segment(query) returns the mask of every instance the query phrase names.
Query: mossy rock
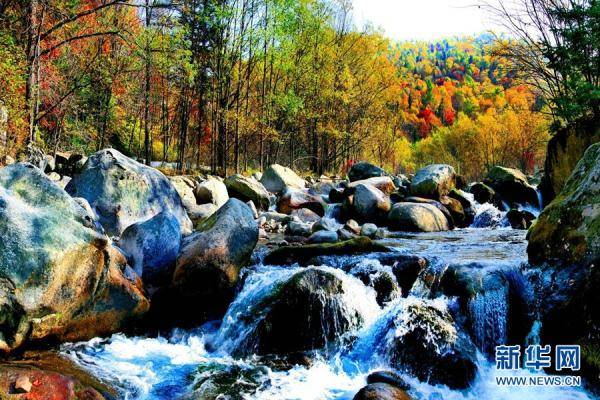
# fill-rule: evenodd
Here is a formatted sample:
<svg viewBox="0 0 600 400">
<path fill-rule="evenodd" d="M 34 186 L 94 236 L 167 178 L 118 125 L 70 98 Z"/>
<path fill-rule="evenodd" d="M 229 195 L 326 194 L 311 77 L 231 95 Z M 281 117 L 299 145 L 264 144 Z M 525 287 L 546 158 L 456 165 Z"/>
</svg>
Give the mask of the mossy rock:
<svg viewBox="0 0 600 400">
<path fill-rule="evenodd" d="M 592 120 L 583 120 L 569 126 L 558 131 L 551 139 L 548 143 L 544 168 L 544 173 L 539 187 L 542 192 L 545 205 L 549 204 L 563 188 L 575 167 L 589 146 L 600 141 L 600 127 L 596 121 Z"/>
<path fill-rule="evenodd" d="M 320 256 L 360 254 L 374 252 L 387 252 L 392 251 L 387 247 L 375 242 L 366 237 L 358 237 L 350 240 L 334 243 L 311 244 L 302 246 L 286 246 L 275 249 L 266 256 L 264 260 L 265 264 L 280 265 L 299 263 L 303 265 L 309 264 L 312 258 Z"/>
<path fill-rule="evenodd" d="M 539 264 L 545 262 L 566 264 L 579 263 L 589 263 L 600 254 L 600 143 L 590 146 L 579 162 L 560 193 L 542 212 L 528 233 L 528 252 L 530 263 Z"/>
</svg>

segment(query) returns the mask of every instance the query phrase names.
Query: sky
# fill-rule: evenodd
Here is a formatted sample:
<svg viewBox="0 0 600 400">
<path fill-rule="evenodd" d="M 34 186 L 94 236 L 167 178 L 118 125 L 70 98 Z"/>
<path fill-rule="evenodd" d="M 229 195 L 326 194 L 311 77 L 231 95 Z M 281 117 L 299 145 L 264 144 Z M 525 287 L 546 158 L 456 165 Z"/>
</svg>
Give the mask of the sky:
<svg viewBox="0 0 600 400">
<path fill-rule="evenodd" d="M 353 0 L 353 15 L 359 28 L 369 21 L 375 28 L 381 28 L 388 37 L 399 40 L 428 40 L 451 36 L 460 36 L 478 34 L 489 30 L 502 31 L 500 27 L 492 23 L 490 18 L 486 11 L 476 6 L 478 0 Z"/>
</svg>

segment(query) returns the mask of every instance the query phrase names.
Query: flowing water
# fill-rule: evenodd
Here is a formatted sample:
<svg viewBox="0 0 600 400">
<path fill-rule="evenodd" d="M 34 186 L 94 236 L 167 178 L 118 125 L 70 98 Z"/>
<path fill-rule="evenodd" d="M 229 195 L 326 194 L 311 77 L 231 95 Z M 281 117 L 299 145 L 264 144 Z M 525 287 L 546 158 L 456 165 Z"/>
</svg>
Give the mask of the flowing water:
<svg viewBox="0 0 600 400">
<path fill-rule="evenodd" d="M 441 294 L 435 285 L 448 268 L 466 268 L 479 276 L 485 288 L 469 301 L 467 319 L 473 341 L 479 349 L 477 361 L 478 373 L 473 385 L 467 390 L 451 390 L 444 386 L 424 383 L 406 374 L 402 375 L 411 387 L 410 394 L 416 399 L 430 400 L 443 399 L 544 399 L 561 400 L 594 398 L 579 388 L 533 387 L 505 387 L 496 385 L 495 375 L 507 376 L 506 371 L 497 371 L 489 355 L 495 345 L 505 343 L 507 336 L 508 304 L 516 296 L 525 304 L 531 294 L 521 270 L 526 260 L 525 232 L 503 227 L 503 214 L 482 205 L 477 211 L 479 217 L 486 212 L 492 212 L 497 219 L 492 228 L 470 228 L 439 233 L 397 234 L 381 242 L 401 253 L 421 256 L 429 260 L 428 267 L 419 276 L 407 297 L 400 297 L 380 307 L 377 303 L 375 291 L 350 274 L 345 266 L 352 264 L 354 268 L 374 268 L 384 272 L 389 268 L 375 254 L 342 256 L 328 261 L 326 266 L 312 266 L 335 275 L 342 281 L 343 293 L 340 300 L 348 311 L 359 317 L 361 325 L 339 338 L 340 347 L 327 346 L 327 351 L 318 352 L 310 366 L 297 365 L 290 368 L 277 368 L 263 359 L 248 353 L 257 319 L 252 317 L 257 305 L 263 304 L 275 288 L 302 268 L 298 266 L 275 266 L 262 264 L 259 250 L 255 264 L 245 271 L 244 285 L 222 321 L 216 321 L 189 331 L 175 331 L 168 337 L 150 338 L 125 336 L 118 334 L 106 339 L 95 339 L 88 342 L 64 345 L 60 352 L 96 376 L 118 388 L 123 399 L 163 399 L 186 398 L 194 388 L 201 386 L 203 374 L 216 369 L 233 373 L 232 385 L 246 389 L 238 398 L 257 399 L 300 399 L 304 400 L 349 399 L 363 386 L 370 371 L 391 368 L 385 352 L 387 341 L 407 331 L 406 309 L 412 305 L 423 304 L 444 311 L 455 307 L 456 300 Z M 529 376 L 535 373 L 525 370 L 512 371 L 513 376 Z M 535 322 L 529 340 L 534 343 L 539 323 Z M 453 326 L 441 326 L 450 335 L 459 334 Z M 435 332 L 431 332 L 431 340 L 436 341 Z"/>
</svg>

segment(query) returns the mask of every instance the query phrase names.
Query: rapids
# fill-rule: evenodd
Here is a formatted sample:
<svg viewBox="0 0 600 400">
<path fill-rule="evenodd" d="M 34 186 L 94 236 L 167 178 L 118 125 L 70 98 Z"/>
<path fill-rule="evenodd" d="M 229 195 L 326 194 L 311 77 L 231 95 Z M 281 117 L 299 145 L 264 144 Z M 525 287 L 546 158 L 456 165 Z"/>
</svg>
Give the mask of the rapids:
<svg viewBox="0 0 600 400">
<path fill-rule="evenodd" d="M 381 241 L 399 252 L 421 256 L 429 260 L 429 266 L 420 276 L 407 297 L 400 297 L 380 307 L 375 300 L 376 292 L 341 268 L 347 258 L 378 268 L 385 269 L 373 255 L 342 256 L 325 266 L 312 267 L 333 273 L 343 282 L 345 307 L 356 311 L 363 321 L 363 326 L 339 337 L 339 346 L 318 352 L 310 366 L 297 366 L 281 369 L 255 355 L 233 356 L 241 348 L 247 346 L 255 321 L 247 315 L 250 309 L 264 300 L 275 287 L 302 268 L 295 266 L 287 267 L 262 264 L 261 250 L 257 250 L 254 264 L 244 272 L 243 286 L 222 321 L 215 321 L 189 331 L 174 330 L 169 337 L 130 337 L 120 334 L 104 339 L 97 338 L 87 342 L 62 345 L 61 353 L 99 378 L 115 386 L 123 398 L 128 400 L 190 398 L 201 398 L 189 394 L 201 384 L 202 372 L 212 368 L 235 371 L 235 384 L 248 390 L 232 398 L 255 399 L 300 399 L 304 400 L 349 399 L 363 386 L 370 370 L 391 369 L 384 350 L 390 335 L 402 335 L 406 328 L 403 313 L 409 305 L 422 303 L 444 310 L 455 307 L 455 299 L 438 294 L 430 283 L 440 278 L 449 265 L 469 266 L 477 265 L 477 271 L 483 275 L 500 274 L 516 284 L 525 299 L 529 293 L 520 268 L 526 263 L 525 232 L 503 227 L 494 228 L 470 228 L 438 233 L 398 233 Z M 479 399 L 522 399 L 551 400 L 588 399 L 593 397 L 579 388 L 535 387 L 505 387 L 496 385 L 494 377 L 499 374 L 488 355 L 496 344 L 504 343 L 507 337 L 507 292 L 500 288 L 479 293 L 469 303 L 469 314 L 473 325 L 471 335 L 479 350 L 477 357 L 478 374 L 471 388 L 461 391 L 421 382 L 406 374 L 402 375 L 411 387 L 410 394 L 416 399 L 430 400 Z M 534 372 L 522 369 L 511 373 L 515 376 L 531 376 Z M 535 341 L 536 321 L 528 339 Z M 396 326 L 392 332 L 383 329 L 391 322 Z M 452 327 L 447 327 L 448 335 L 457 334 Z M 492 210 L 499 222 L 504 216 Z M 477 209 L 479 215 L 490 211 L 486 209 Z M 433 332 L 430 340 L 436 340 Z"/>
</svg>

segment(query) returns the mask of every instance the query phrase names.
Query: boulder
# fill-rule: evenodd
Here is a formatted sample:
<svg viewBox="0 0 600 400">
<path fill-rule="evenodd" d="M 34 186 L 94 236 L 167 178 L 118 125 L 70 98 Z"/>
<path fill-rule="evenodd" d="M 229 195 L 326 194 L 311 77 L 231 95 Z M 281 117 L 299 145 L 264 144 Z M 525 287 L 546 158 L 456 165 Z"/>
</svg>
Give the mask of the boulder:
<svg viewBox="0 0 600 400">
<path fill-rule="evenodd" d="M 452 218 L 452 225 L 459 228 L 463 228 L 469 226 L 471 221 L 468 220 L 463 206 L 460 201 L 456 199 L 449 196 L 440 196 L 440 203 L 447 209 L 450 214 Z"/>
<path fill-rule="evenodd" d="M 233 296 L 234 289 L 238 281 L 240 268 L 247 263 L 258 241 L 258 226 L 249 207 L 238 199 L 230 199 L 214 214 L 198 226 L 198 231 L 185 239 L 178 257 L 172 283 L 173 289 L 184 298 L 195 302 L 198 306 L 197 312 L 202 315 L 192 315 L 190 319 L 203 319 L 208 316 L 222 316 Z"/>
<path fill-rule="evenodd" d="M 440 201 L 420 197 L 412 196 L 408 196 L 401 202 L 406 202 L 424 204 L 429 204 L 435 207 L 444 214 L 448 222 L 450 230 L 455 227 L 453 215 L 450 212 Z"/>
<path fill-rule="evenodd" d="M 308 239 L 308 243 L 313 244 L 330 243 L 334 243 L 338 241 L 338 235 L 336 231 L 322 230 L 313 233 Z"/>
<path fill-rule="evenodd" d="M 385 195 L 381 190 L 369 185 L 359 184 L 356 188 L 353 198 L 353 214 L 357 220 L 365 222 L 368 221 L 379 221 L 383 220 L 390 210 L 391 204 L 389 197 Z"/>
<path fill-rule="evenodd" d="M 191 177 L 185 176 L 172 176 L 168 178 L 175 189 L 179 195 L 183 203 L 186 208 L 192 207 L 196 205 L 196 199 L 194 194 L 194 190 L 197 184 L 195 180 Z"/>
<path fill-rule="evenodd" d="M 433 205 L 418 203 L 397 203 L 392 208 L 388 216 L 388 224 L 390 229 L 394 230 L 420 232 L 433 232 L 449 230 L 449 224 L 447 219 L 441 211 Z"/>
<path fill-rule="evenodd" d="M 290 215 L 284 214 L 280 214 L 287 216 L 288 220 L 292 217 L 296 217 L 301 221 L 305 223 L 314 223 L 320 220 L 321 216 L 313 211 L 307 208 L 299 208 L 301 209 L 296 209 L 292 211 Z"/>
<path fill-rule="evenodd" d="M 396 187 L 390 177 L 384 176 L 386 177 L 377 177 L 356 181 L 352 182 L 346 186 L 346 194 L 354 193 L 355 188 L 361 185 L 366 185 L 374 187 L 388 195 L 396 190 Z"/>
<path fill-rule="evenodd" d="M 291 169 L 277 164 L 273 164 L 266 169 L 261 177 L 260 181 L 267 190 L 273 193 L 282 193 L 288 189 L 305 189 L 307 185 L 307 182 L 301 178 Z"/>
<path fill-rule="evenodd" d="M 249 336 L 243 351 L 249 354 L 284 354 L 323 348 L 349 330 L 358 328 L 364 323 L 364 317 L 357 301 L 348 301 L 353 294 L 345 281 L 340 278 L 338 274 L 317 268 L 308 268 L 293 275 L 279 286 L 266 298 L 249 311 L 249 318 L 258 318 L 258 322 Z"/>
<path fill-rule="evenodd" d="M 454 321 L 448 310 L 432 303 L 417 298 L 400 303 L 391 320 L 389 328 L 393 334 L 387 336 L 386 350 L 392 366 L 415 376 L 420 380 L 432 384 L 441 384 L 446 385 L 452 389 L 464 389 L 470 386 L 475 378 L 477 371 L 476 348 L 467 338 L 457 331 Z"/>
<path fill-rule="evenodd" d="M 337 230 L 337 232 L 339 240 L 344 241 L 351 240 L 357 237 L 358 235 L 353 232 L 343 228 Z"/>
<path fill-rule="evenodd" d="M 330 218 L 322 218 L 313 224 L 312 228 L 312 232 L 323 231 L 321 230 L 333 231 L 337 231 L 338 227 L 338 223 L 334 220 Z"/>
<path fill-rule="evenodd" d="M 461 224 L 461 227 L 466 227 L 470 226 L 473 222 L 476 215 L 474 204 L 472 200 L 468 198 L 465 192 L 461 190 L 454 189 L 450 191 L 448 196 L 451 198 L 459 201 L 463 209 L 464 219 Z"/>
<path fill-rule="evenodd" d="M 506 202 L 510 208 L 515 208 L 527 205 L 539 208 L 538 195 L 536 189 L 528 183 L 526 176 L 520 170 L 498 166 L 494 166 L 489 172 L 487 178 L 483 181 L 495 191 L 502 201 Z"/>
<path fill-rule="evenodd" d="M 86 340 L 96 336 L 104 336 L 120 330 L 147 311 L 149 304 L 142 291 L 139 280 L 127 265 L 125 257 L 110 244 L 108 237 L 98 230 L 90 214 L 62 189 L 48 179 L 41 171 L 30 164 L 19 163 L 0 169 L 0 322 L 0 351 L 11 351 L 26 342 L 42 341 L 48 338 L 60 341 Z"/>
<path fill-rule="evenodd" d="M 350 220 L 347 220 L 343 228 L 355 234 L 360 234 L 361 230 L 361 226 L 358 223 L 358 222 L 352 219 L 348 219 Z"/>
<path fill-rule="evenodd" d="M 192 223 L 185 210 L 180 196 L 169 180 L 159 171 L 130 159 L 114 149 L 106 149 L 98 152 L 89 157 L 81 173 L 73 178 L 66 187 L 66 191 L 74 197 L 83 197 L 88 201 L 98 217 L 99 221 L 109 235 L 118 236 L 129 226 L 137 222 L 146 220 L 164 211 L 169 212 L 177 218 L 183 233 L 189 233 L 192 228 Z"/>
<path fill-rule="evenodd" d="M 290 189 L 285 191 L 278 201 L 277 208 L 279 212 L 286 214 L 290 214 L 295 210 L 306 208 L 314 212 L 322 217 L 325 212 L 325 203 L 320 196 L 315 196 L 310 194 L 304 190 Z"/>
<path fill-rule="evenodd" d="M 146 285 L 159 286 L 168 284 L 174 268 L 175 262 L 179 253 L 181 242 L 181 230 L 177 218 L 168 212 L 162 212 L 146 221 L 137 223 L 126 228 L 119 240 L 119 246 L 126 254 L 129 264 Z"/>
<path fill-rule="evenodd" d="M 196 227 L 204 221 L 211 216 L 217 211 L 219 207 L 214 204 L 210 203 L 204 204 L 199 204 L 187 206 L 186 208 L 188 215 L 192 222 L 194 227 Z"/>
<path fill-rule="evenodd" d="M 269 210 L 270 200 L 269 194 L 262 184 L 253 178 L 244 177 L 243 175 L 238 174 L 228 177 L 224 182 L 228 191 L 229 197 L 237 198 L 245 202 L 248 201 L 253 201 L 258 210 Z"/>
<path fill-rule="evenodd" d="M 378 229 L 377 225 L 376 225 L 372 223 L 365 223 L 360 229 L 360 235 L 372 238 L 374 238 L 376 234 Z"/>
<path fill-rule="evenodd" d="M 286 246 L 278 248 L 270 252 L 265 258 L 265 264 L 280 265 L 299 263 L 303 265 L 308 265 L 314 257 L 355 254 L 360 254 L 374 252 L 389 252 L 391 250 L 385 246 L 377 243 L 366 237 L 358 237 L 354 239 L 342 242 L 327 244 L 314 244 L 302 246 Z"/>
<path fill-rule="evenodd" d="M 412 398 L 402 389 L 387 383 L 377 382 L 379 383 L 375 383 L 369 384 L 361 389 L 354 397 L 353 400 L 411 400 Z"/>
<path fill-rule="evenodd" d="M 193 380 L 193 389 L 187 394 L 180 399 L 232 400 L 240 400 L 251 397 L 259 389 L 270 382 L 269 375 L 269 369 L 262 365 L 255 366 L 250 364 L 234 363 L 229 364 L 225 363 L 210 362 L 200 364 L 196 369 L 191 376 Z"/>
<path fill-rule="evenodd" d="M 317 195 L 328 196 L 330 192 L 336 188 L 335 184 L 331 181 L 330 180 L 326 181 L 320 181 L 315 183 L 310 186 L 309 191 L 310 194 Z"/>
<path fill-rule="evenodd" d="M 513 229 L 521 229 L 525 230 L 531 228 L 532 222 L 536 219 L 535 215 L 528 211 L 523 210 L 511 209 L 506 215 L 507 220 Z"/>
<path fill-rule="evenodd" d="M 560 193 L 542 212 L 528 234 L 528 252 L 530 263 L 539 264 L 544 262 L 566 264 L 574 263 L 583 264 L 592 263 L 600 254 L 600 143 L 590 146 L 579 162 Z"/>
<path fill-rule="evenodd" d="M 344 191 L 343 189 L 333 188 L 329 191 L 328 198 L 329 202 L 332 203 L 341 203 L 343 202 L 345 198 Z"/>
<path fill-rule="evenodd" d="M 353 165 L 348 172 L 348 178 L 351 182 L 377 177 L 387 176 L 388 174 L 382 169 L 374 165 L 367 162 L 360 162 Z"/>
<path fill-rule="evenodd" d="M 475 201 L 481 204 L 488 203 L 493 203 L 496 195 L 495 191 L 487 185 L 481 182 L 476 182 L 471 185 L 469 189 L 470 193 L 473 194 Z"/>
<path fill-rule="evenodd" d="M 301 221 L 297 219 L 292 219 L 288 224 L 286 229 L 286 233 L 292 236 L 298 236 L 307 237 L 311 235 L 312 231 L 312 224 Z"/>
<path fill-rule="evenodd" d="M 447 195 L 455 186 L 455 182 L 456 174 L 454 168 L 448 165 L 442 164 L 432 164 L 421 169 L 417 172 L 412 180 L 410 187 L 410 191 L 413 196 L 417 196 L 434 199 L 438 199 L 442 196 Z"/>
<path fill-rule="evenodd" d="M 221 180 L 214 177 L 209 177 L 208 179 L 198 184 L 194 190 L 195 199 L 198 204 L 205 204 L 210 203 L 220 207 L 226 203 L 229 198 L 227 188 Z"/>
</svg>

